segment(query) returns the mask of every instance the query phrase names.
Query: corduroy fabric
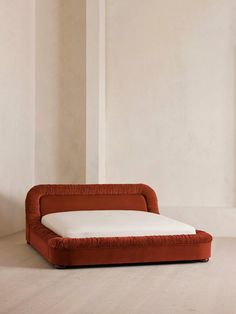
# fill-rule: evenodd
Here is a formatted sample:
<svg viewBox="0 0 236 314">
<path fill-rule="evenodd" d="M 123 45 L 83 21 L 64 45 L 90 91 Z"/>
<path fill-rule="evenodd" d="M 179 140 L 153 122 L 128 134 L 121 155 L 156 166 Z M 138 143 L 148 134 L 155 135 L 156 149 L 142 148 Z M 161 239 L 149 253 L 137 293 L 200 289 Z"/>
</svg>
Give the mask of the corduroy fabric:
<svg viewBox="0 0 236 314">
<path fill-rule="evenodd" d="M 208 234 L 202 231 L 197 231 L 197 235 L 161 236 L 129 237 L 109 238 L 98 238 L 78 239 L 64 238 L 60 237 L 42 225 L 41 224 L 35 225 L 31 229 L 31 245 L 39 251 L 50 263 L 58 265 L 69 266 L 113 264 L 144 263 L 155 262 L 204 260 L 209 258 L 211 254 L 211 243 L 212 237 Z"/>
<path fill-rule="evenodd" d="M 61 211 L 69 211 L 92 210 L 132 210 L 147 211 L 147 204 L 145 199 L 143 195 L 137 194 L 132 195 L 130 194 L 124 195 L 120 194 L 120 195 L 64 195 L 56 195 L 42 196 L 40 200 L 40 210 L 42 216 L 47 214 L 56 212 Z"/>
<path fill-rule="evenodd" d="M 201 231 L 197 231 L 196 235 L 158 236 L 124 237 L 90 238 L 81 239 L 65 238 L 59 236 L 41 224 L 40 220 L 42 215 L 41 204 L 41 200 L 45 195 L 49 201 L 50 196 L 55 200 L 54 196 L 63 196 L 63 201 L 70 203 L 73 196 L 86 195 L 115 196 L 117 207 L 125 210 L 133 206 L 133 201 L 137 202 L 136 206 L 140 207 L 139 210 L 147 210 L 155 213 L 159 213 L 156 195 L 154 191 L 146 185 L 140 184 L 127 184 L 117 185 L 42 185 L 32 188 L 29 192 L 26 199 L 26 217 L 27 227 L 26 233 L 27 241 L 43 255 L 50 263 L 67 266 L 82 265 L 111 264 L 155 262 L 189 260 L 196 260 L 209 259 L 211 252 L 211 245 L 212 237 L 208 233 Z M 50 206 L 49 212 L 61 211 L 63 207 L 58 206 L 59 202 L 55 201 L 55 208 L 53 207 L 54 202 L 46 201 Z M 109 200 L 110 206 L 114 206 L 112 197 L 105 198 L 104 200 Z M 90 210 L 96 210 L 97 206 L 97 201 L 94 207 Z M 73 199 L 77 202 L 81 199 L 77 197 Z M 141 196 L 141 198 L 133 198 L 134 195 Z M 120 195 L 120 204 L 116 198 Z M 44 206 L 43 214 L 47 213 Z M 143 197 L 146 202 L 145 207 L 143 201 Z"/>
<path fill-rule="evenodd" d="M 41 210 L 41 198 L 49 196 L 66 196 L 93 195 L 113 196 L 126 195 L 138 195 L 143 196 L 146 202 L 147 210 L 148 211 L 156 213 L 159 213 L 157 198 L 155 192 L 148 186 L 144 184 L 98 184 L 78 185 L 74 185 L 42 185 L 34 186 L 28 193 L 26 199 L 26 217 L 28 222 L 39 221 L 42 215 Z M 132 197 L 129 202 L 132 204 Z M 110 205 L 113 206 L 112 199 Z M 60 211 L 55 207 L 55 211 Z M 96 204 L 93 205 L 96 207 Z"/>
<path fill-rule="evenodd" d="M 39 223 L 32 226 L 32 230 L 48 243 L 51 248 L 68 249 L 91 248 L 99 248 L 103 247 L 105 248 L 130 247 L 153 246 L 164 246 L 185 245 L 189 245 L 206 243 L 210 243 L 212 240 L 212 236 L 205 232 L 200 230 L 197 230 L 196 234 L 186 235 L 154 236 L 142 236 L 120 237 L 110 237 L 88 238 L 64 238 L 56 234 L 41 224 Z"/>
</svg>

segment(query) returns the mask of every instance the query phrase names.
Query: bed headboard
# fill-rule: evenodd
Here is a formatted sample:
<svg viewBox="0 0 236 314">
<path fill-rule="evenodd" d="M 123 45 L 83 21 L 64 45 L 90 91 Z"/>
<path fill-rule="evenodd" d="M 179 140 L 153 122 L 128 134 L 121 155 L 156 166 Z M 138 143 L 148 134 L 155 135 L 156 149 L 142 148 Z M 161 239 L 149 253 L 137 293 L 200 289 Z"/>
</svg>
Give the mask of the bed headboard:
<svg viewBox="0 0 236 314">
<path fill-rule="evenodd" d="M 28 193 L 26 199 L 26 221 L 27 227 L 34 222 L 39 222 L 42 216 L 50 213 L 66 211 L 87 210 L 138 210 L 159 213 L 157 198 L 155 192 L 149 186 L 142 184 L 108 184 L 66 185 L 38 185 L 33 187 Z"/>
</svg>

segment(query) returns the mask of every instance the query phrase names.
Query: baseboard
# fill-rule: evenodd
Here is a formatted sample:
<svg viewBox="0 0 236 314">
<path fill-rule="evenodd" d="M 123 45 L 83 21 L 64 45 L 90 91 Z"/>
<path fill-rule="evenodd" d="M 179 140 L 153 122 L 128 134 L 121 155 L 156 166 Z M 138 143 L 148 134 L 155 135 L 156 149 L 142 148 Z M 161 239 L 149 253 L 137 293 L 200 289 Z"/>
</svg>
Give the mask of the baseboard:
<svg viewBox="0 0 236 314">
<path fill-rule="evenodd" d="M 161 207 L 160 210 L 161 214 L 177 220 L 183 221 L 192 225 L 198 229 L 207 231 L 214 236 L 219 237 L 236 237 L 236 208 L 216 207 Z"/>
</svg>

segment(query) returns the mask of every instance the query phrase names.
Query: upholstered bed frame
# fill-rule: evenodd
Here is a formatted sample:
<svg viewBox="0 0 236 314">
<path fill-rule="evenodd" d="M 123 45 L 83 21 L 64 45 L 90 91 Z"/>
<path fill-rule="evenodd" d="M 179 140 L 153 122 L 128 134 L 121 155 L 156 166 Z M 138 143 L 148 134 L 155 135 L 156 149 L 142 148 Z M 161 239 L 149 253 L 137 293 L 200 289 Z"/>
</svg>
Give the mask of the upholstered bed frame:
<svg viewBox="0 0 236 314">
<path fill-rule="evenodd" d="M 96 185 L 39 185 L 32 188 L 28 193 L 26 199 L 26 238 L 28 243 L 33 247 L 51 264 L 58 266 L 98 265 L 109 264 L 145 263 L 156 262 L 185 261 L 207 261 L 211 253 L 211 245 L 212 237 L 208 233 L 198 230 L 192 235 L 160 236 L 151 236 L 96 238 L 64 238 L 56 234 L 41 224 L 41 217 L 50 213 L 70 211 L 89 210 L 136 210 L 152 212 L 158 214 L 159 212 L 156 194 L 151 188 L 143 184 L 98 184 Z"/>
</svg>

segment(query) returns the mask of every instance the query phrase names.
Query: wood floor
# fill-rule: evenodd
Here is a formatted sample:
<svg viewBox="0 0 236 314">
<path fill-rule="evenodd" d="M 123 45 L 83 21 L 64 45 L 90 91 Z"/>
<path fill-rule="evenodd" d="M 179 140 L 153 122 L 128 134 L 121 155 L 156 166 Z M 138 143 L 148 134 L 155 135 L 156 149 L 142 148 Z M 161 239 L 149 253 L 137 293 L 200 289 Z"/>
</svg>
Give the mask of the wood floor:
<svg viewBox="0 0 236 314">
<path fill-rule="evenodd" d="M 139 313 L 148 314 L 183 314 L 187 313 L 216 314 L 236 314 L 236 238 L 218 238 L 213 241 L 213 258 L 207 263 L 167 264 L 132 266 L 100 267 L 59 270 L 52 268 L 44 259 L 25 243 L 23 232 L 8 237 L 0 239 L 0 313 L 9 314 L 13 313 L 20 314 L 45 314 L 58 314 L 63 313 L 68 314 L 72 313 L 79 314 L 133 314 Z"/>
</svg>

